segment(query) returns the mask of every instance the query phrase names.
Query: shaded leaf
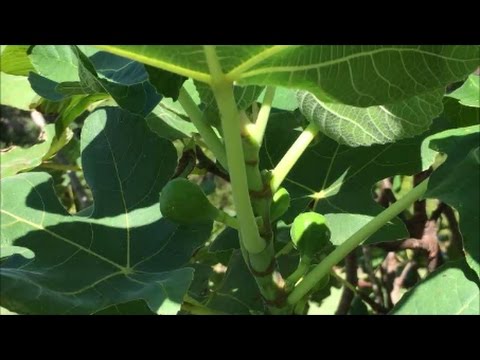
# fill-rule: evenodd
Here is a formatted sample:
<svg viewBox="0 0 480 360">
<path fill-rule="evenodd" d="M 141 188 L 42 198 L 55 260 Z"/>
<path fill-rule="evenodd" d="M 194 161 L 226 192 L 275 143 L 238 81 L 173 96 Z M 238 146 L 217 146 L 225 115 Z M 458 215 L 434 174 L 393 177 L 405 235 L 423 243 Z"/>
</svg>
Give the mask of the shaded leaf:
<svg viewBox="0 0 480 360">
<path fill-rule="evenodd" d="M 145 65 L 145 69 L 148 74 L 150 83 L 154 86 L 157 92 L 162 96 L 171 98 L 175 101 L 177 100 L 179 95 L 179 91 L 186 78 L 167 71 L 162 70 L 151 66 Z"/>
<path fill-rule="evenodd" d="M 448 130 L 435 135 L 428 139 L 429 146 L 436 151 L 447 154 L 447 159 L 431 176 L 425 196 L 431 198 L 436 198 L 455 208 L 458 212 L 460 217 L 459 224 L 468 263 L 480 277 L 480 238 L 478 230 L 480 219 L 480 194 L 479 190 L 480 176 L 480 125 L 475 125 L 470 127 Z"/>
<path fill-rule="evenodd" d="M 264 309 L 262 299 L 256 283 L 249 271 L 245 263 L 239 250 L 235 250 L 228 265 L 227 273 L 222 283 L 216 290 L 212 296 L 205 304 L 209 308 L 232 314 L 256 314 L 263 313 Z"/>
<path fill-rule="evenodd" d="M 453 98 L 445 97 L 443 102 L 444 106 L 444 116 L 448 118 L 451 122 L 456 124 L 459 127 L 464 127 L 480 123 L 480 108 L 464 106 L 454 99 Z"/>
<path fill-rule="evenodd" d="M 217 236 L 209 247 L 209 252 L 215 252 L 224 251 L 232 249 L 240 249 L 238 231 L 232 228 L 228 227 L 224 230 Z"/>
<path fill-rule="evenodd" d="M 93 314 L 94 315 L 156 315 L 148 306 L 145 301 L 141 300 L 136 300 L 130 302 L 119 304 L 112 305 Z"/>
<path fill-rule="evenodd" d="M 2 290 L 1 305 L 16 312 L 42 314 L 92 314 L 110 306 L 143 299 L 152 311 L 161 314 L 176 314 L 193 279 L 193 269 L 186 266 L 193 251 L 208 239 L 212 224 L 193 227 L 179 226 L 161 218 L 158 197 L 159 192 L 173 174 L 177 159 L 175 149 L 171 143 L 154 135 L 142 119 L 117 108 L 103 108 L 92 113 L 85 122 L 82 132 L 82 160 L 85 177 L 94 197 L 94 207 L 82 216 L 72 216 L 62 207 L 54 193 L 52 177 L 45 173 L 27 173 L 4 179 L 1 184 L 2 196 L 1 216 L 2 242 L 25 247 L 36 253 L 34 260 L 25 260 L 16 254 L 1 263 L 0 276 Z"/>
<path fill-rule="evenodd" d="M 93 53 L 90 58 L 83 54 L 77 46 L 42 45 L 34 47 L 30 56 L 33 65 L 38 73 L 30 73 L 29 79 L 33 89 L 40 95 L 50 100 L 57 101 L 76 95 L 107 94 L 111 96 L 119 106 L 135 114 L 146 115 L 157 105 L 161 98 L 148 80 L 148 75 L 143 65 L 102 51 Z"/>
</svg>

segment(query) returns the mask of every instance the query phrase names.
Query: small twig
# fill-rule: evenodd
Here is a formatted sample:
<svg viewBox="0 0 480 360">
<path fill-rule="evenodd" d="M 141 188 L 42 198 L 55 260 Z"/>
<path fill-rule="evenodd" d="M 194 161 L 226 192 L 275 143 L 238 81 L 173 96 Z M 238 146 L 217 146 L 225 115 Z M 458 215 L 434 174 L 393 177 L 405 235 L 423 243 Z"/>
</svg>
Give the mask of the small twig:
<svg viewBox="0 0 480 360">
<path fill-rule="evenodd" d="M 194 150 L 192 149 L 188 149 L 183 152 L 181 157 L 178 162 L 176 169 L 172 177 L 172 179 L 180 177 L 185 177 L 185 178 L 191 173 L 195 166 L 196 162 L 196 155 Z"/>
<path fill-rule="evenodd" d="M 359 279 L 358 282 L 358 287 L 360 288 L 371 289 L 373 287 L 371 282 L 361 279 Z"/>
<path fill-rule="evenodd" d="M 375 274 L 372 266 L 371 251 L 369 246 L 362 246 L 363 256 L 364 254 L 365 268 L 370 281 L 375 298 L 375 301 L 379 304 L 383 304 L 384 302 L 381 289 L 381 285 Z"/>
<path fill-rule="evenodd" d="M 366 294 L 360 289 L 355 288 L 354 286 L 337 274 L 334 269 L 332 269 L 331 274 L 338 280 L 347 288 L 351 291 L 363 301 L 369 305 L 374 311 L 380 314 L 387 314 L 389 310 L 384 307 L 384 306 L 377 303 Z"/>
<path fill-rule="evenodd" d="M 407 228 L 410 234 L 410 237 L 419 239 L 422 238 L 425 226 L 428 219 L 426 209 L 426 200 L 418 200 L 413 205 L 414 209 L 413 216 L 406 223 Z M 428 170 L 415 174 L 413 178 L 413 186 L 416 186 L 430 175 L 432 169 L 428 169 Z"/>
<path fill-rule="evenodd" d="M 275 258 L 279 258 L 281 256 L 286 255 L 292 251 L 293 249 L 293 243 L 291 242 L 289 242 L 284 246 L 275 254 Z"/>
<path fill-rule="evenodd" d="M 393 284 L 393 288 L 390 295 L 392 299 L 392 303 L 395 305 L 400 299 L 402 295 L 401 294 L 401 289 L 404 285 L 404 283 L 409 273 L 414 270 L 417 266 L 417 263 L 414 261 L 409 261 L 405 266 L 402 271 L 400 275 L 394 279 Z"/>
<path fill-rule="evenodd" d="M 430 217 L 430 220 L 438 221 L 439 217 L 440 219 L 441 214 L 445 212 L 445 208 L 448 206 L 445 203 L 441 202 L 440 202 L 436 209 L 433 211 Z"/>
<path fill-rule="evenodd" d="M 459 254 L 463 254 L 463 249 L 462 236 L 460 232 L 458 223 L 455 216 L 453 209 L 449 206 L 445 204 L 443 209 L 443 213 L 447 219 L 451 232 L 451 244 Z"/>
<path fill-rule="evenodd" d="M 69 176 L 72 189 L 75 196 L 75 200 L 77 212 L 91 205 L 91 203 L 88 198 L 87 194 L 84 189 L 82 185 L 75 172 L 68 169 L 67 174 Z M 62 154 L 57 153 L 56 158 L 60 164 L 66 165 L 70 165 L 67 159 L 61 155 Z"/>
<path fill-rule="evenodd" d="M 408 238 L 398 241 L 377 243 L 376 246 L 390 252 L 394 251 L 394 252 L 407 249 L 424 251 L 428 256 L 428 270 L 430 272 L 437 268 L 441 263 L 441 254 L 438 242 L 437 233 L 438 228 L 436 220 L 427 220 L 424 226 L 422 237 L 420 239 L 414 238 Z"/>
<path fill-rule="evenodd" d="M 201 148 L 202 147 L 196 146 L 196 152 L 197 158 L 199 162 L 198 167 L 204 169 L 213 174 L 223 179 L 228 182 L 230 182 L 230 179 L 229 174 L 220 169 L 218 165 L 205 155 Z"/>
<path fill-rule="evenodd" d="M 380 205 L 386 208 L 387 207 L 391 204 L 396 202 L 396 198 L 392 190 L 392 182 L 391 178 L 385 178 L 387 179 L 383 179 L 380 183 L 380 193 L 378 198 L 377 201 Z"/>
<path fill-rule="evenodd" d="M 354 250 L 345 257 L 345 263 L 346 281 L 354 287 L 356 287 L 358 282 L 357 269 L 357 258 Z M 344 287 L 338 307 L 334 315 L 346 315 L 351 307 L 351 304 L 354 298 L 354 292 L 348 287 Z"/>
<path fill-rule="evenodd" d="M 382 278 L 386 295 L 385 296 L 387 301 L 387 305 L 390 310 L 394 305 L 391 296 L 393 289 L 393 284 L 395 280 L 396 276 L 396 272 L 399 265 L 399 263 L 394 252 L 389 252 L 385 258 L 381 266 Z"/>
<path fill-rule="evenodd" d="M 80 171 L 82 170 L 79 166 L 75 165 L 66 164 L 62 164 L 51 162 L 42 162 L 39 167 L 47 169 L 57 170 L 64 171 Z"/>
</svg>

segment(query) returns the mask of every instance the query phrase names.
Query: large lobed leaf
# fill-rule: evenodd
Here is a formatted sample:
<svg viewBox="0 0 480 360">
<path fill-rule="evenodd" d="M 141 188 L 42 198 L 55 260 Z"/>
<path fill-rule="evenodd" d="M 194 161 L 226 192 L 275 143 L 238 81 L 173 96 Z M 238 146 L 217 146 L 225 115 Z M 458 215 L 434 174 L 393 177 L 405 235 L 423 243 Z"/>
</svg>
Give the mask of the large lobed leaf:
<svg viewBox="0 0 480 360">
<path fill-rule="evenodd" d="M 177 312 L 192 280 L 193 270 L 187 264 L 193 251 L 207 239 L 212 225 L 192 227 L 179 226 L 161 218 L 157 195 L 173 173 L 177 162 L 175 147 L 168 141 L 160 138 L 151 132 L 143 119 L 116 108 L 101 108 L 87 118 L 82 133 L 82 161 L 86 179 L 93 192 L 94 206 L 89 215 L 70 216 L 54 194 L 52 177 L 45 173 L 26 173 L 3 179 L 1 183 L 1 221 L 2 243 L 31 249 L 36 255 L 31 261 L 16 254 L 1 262 L 0 273 L 2 295 L 0 299 L 1 306 L 20 313 L 47 314 L 92 314 L 116 305 L 136 301 L 144 301 L 153 312 L 160 314 L 173 314 Z"/>
<path fill-rule="evenodd" d="M 463 259 L 449 262 L 438 269 L 428 276 L 413 289 L 406 293 L 390 313 L 398 315 L 480 315 L 480 292 L 479 288 L 480 284 Z"/>
<path fill-rule="evenodd" d="M 480 55 L 478 46 L 401 45 L 330 45 L 308 46 L 217 46 L 216 51 L 223 71 L 230 80 L 242 85 L 270 85 L 309 91 L 323 102 L 335 102 L 362 107 L 392 103 L 441 88 L 470 74 L 480 64 Z M 211 79 L 202 46 L 107 45 L 100 48 L 150 65 L 204 82 L 209 83 Z"/>
<path fill-rule="evenodd" d="M 468 263 L 480 278 L 480 238 L 479 234 L 480 210 L 480 193 L 479 189 L 480 177 L 480 125 L 474 125 L 469 127 L 453 129 L 438 133 L 427 139 L 430 148 L 447 155 L 447 159 L 431 176 L 425 196 L 431 198 L 436 198 L 455 208 L 459 214 L 459 224 L 462 235 L 464 248 Z"/>
</svg>

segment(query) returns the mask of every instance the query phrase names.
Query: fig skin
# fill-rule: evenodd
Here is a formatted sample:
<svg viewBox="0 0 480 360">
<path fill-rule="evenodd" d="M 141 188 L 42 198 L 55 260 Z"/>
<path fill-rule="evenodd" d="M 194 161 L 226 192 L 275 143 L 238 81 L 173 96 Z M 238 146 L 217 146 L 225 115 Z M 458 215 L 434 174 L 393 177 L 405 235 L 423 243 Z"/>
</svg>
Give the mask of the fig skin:
<svg viewBox="0 0 480 360">
<path fill-rule="evenodd" d="M 181 224 L 187 225 L 204 224 L 213 221 L 218 215 L 218 210 L 210 202 L 200 187 L 184 178 L 177 178 L 170 181 L 162 190 L 160 197 L 160 209 L 163 216 L 168 219 Z"/>
<path fill-rule="evenodd" d="M 270 214 L 271 221 L 275 221 L 285 214 L 288 209 L 290 205 L 290 196 L 288 192 L 285 188 L 280 188 L 273 196 L 271 207 Z"/>
<path fill-rule="evenodd" d="M 330 231 L 326 223 L 326 218 L 321 214 L 314 212 L 307 212 L 301 214 L 296 217 L 292 225 L 290 233 L 291 234 L 291 238 L 295 248 L 298 249 L 301 255 L 311 259 L 325 247 L 330 243 Z"/>
</svg>

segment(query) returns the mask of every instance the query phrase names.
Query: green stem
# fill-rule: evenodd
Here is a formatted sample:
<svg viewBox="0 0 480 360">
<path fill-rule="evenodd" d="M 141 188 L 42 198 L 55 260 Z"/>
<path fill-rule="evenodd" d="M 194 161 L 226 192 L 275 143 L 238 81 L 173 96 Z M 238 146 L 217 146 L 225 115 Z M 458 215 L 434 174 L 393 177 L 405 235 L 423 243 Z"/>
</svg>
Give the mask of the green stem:
<svg viewBox="0 0 480 360">
<path fill-rule="evenodd" d="M 289 242 L 283 247 L 275 254 L 275 258 L 279 258 L 281 256 L 286 255 L 291 252 L 292 249 L 293 251 L 293 243 L 291 242 Z"/>
<path fill-rule="evenodd" d="M 265 93 L 262 105 L 257 117 L 255 124 L 252 126 L 250 126 L 249 132 L 252 137 L 256 143 L 260 146 L 263 140 L 264 135 L 267 125 L 270 113 L 271 107 L 274 98 L 276 87 L 267 87 Z"/>
<path fill-rule="evenodd" d="M 287 292 L 293 288 L 294 286 L 306 273 L 309 270 L 311 262 L 311 259 L 307 257 L 302 257 L 304 258 L 301 258 L 300 262 L 296 270 L 286 279 L 285 283 L 285 287 Z"/>
<path fill-rule="evenodd" d="M 239 230 L 239 225 L 237 219 L 229 215 L 223 211 L 218 209 L 217 218 L 216 216 L 215 220 L 224 224 L 228 226 L 237 230 Z"/>
<path fill-rule="evenodd" d="M 361 297 L 356 287 L 351 284 L 351 283 L 344 279 L 339 275 L 332 269 L 330 273 L 330 274 L 343 284 L 343 285 L 349 289 L 356 295 L 360 297 Z"/>
<path fill-rule="evenodd" d="M 330 272 L 331 268 L 339 262 L 354 249 L 373 234 L 407 208 L 424 194 L 427 189 L 428 183 L 428 178 L 400 199 L 384 210 L 368 223 L 355 233 L 331 253 L 309 273 L 304 278 L 294 289 L 288 297 L 287 301 L 291 304 L 295 304 L 314 287 L 316 283 Z"/>
<path fill-rule="evenodd" d="M 303 131 L 294 143 L 285 154 L 272 172 L 271 187 L 273 194 L 277 191 L 283 181 L 300 157 L 317 134 L 319 130 L 316 124 L 310 123 L 307 128 Z"/>
<path fill-rule="evenodd" d="M 242 125 L 233 92 L 233 83 L 226 78 L 221 69 L 214 46 L 203 46 L 212 79 L 211 85 L 221 117 L 222 127 L 227 159 L 230 166 L 229 170 L 234 203 L 236 209 L 239 226 L 240 248 L 250 271 L 254 277 L 264 301 L 272 314 L 287 314 L 292 310 L 286 304 L 286 294 L 283 288 L 283 281 L 280 274 L 276 270 L 277 266 L 274 255 L 273 241 L 267 237 L 261 238 L 250 198 L 249 187 L 250 183 L 247 175 L 247 171 L 245 151 L 250 152 L 258 159 L 258 151 L 254 151 L 254 147 L 242 141 Z M 259 188 L 262 177 L 258 169 L 258 162 L 256 166 L 252 166 L 249 173 L 252 184 Z M 260 219 L 263 224 L 261 228 L 265 227 L 263 215 Z"/>
<path fill-rule="evenodd" d="M 237 214 L 241 237 L 246 250 L 250 253 L 259 253 L 263 251 L 267 244 L 259 235 L 258 228 L 250 201 L 246 171 L 245 161 L 241 137 L 241 129 L 239 117 L 233 93 L 233 84 L 226 80 L 219 64 L 214 46 L 204 46 L 207 62 L 212 78 L 212 89 L 215 96 L 220 113 L 227 159 L 227 163 L 231 165 L 229 169 L 234 203 Z"/>
<path fill-rule="evenodd" d="M 222 143 L 211 127 L 203 121 L 202 113 L 186 90 L 182 87 L 179 94 L 178 100 L 207 145 L 221 165 L 228 171 L 227 159 L 224 147 Z"/>
</svg>

